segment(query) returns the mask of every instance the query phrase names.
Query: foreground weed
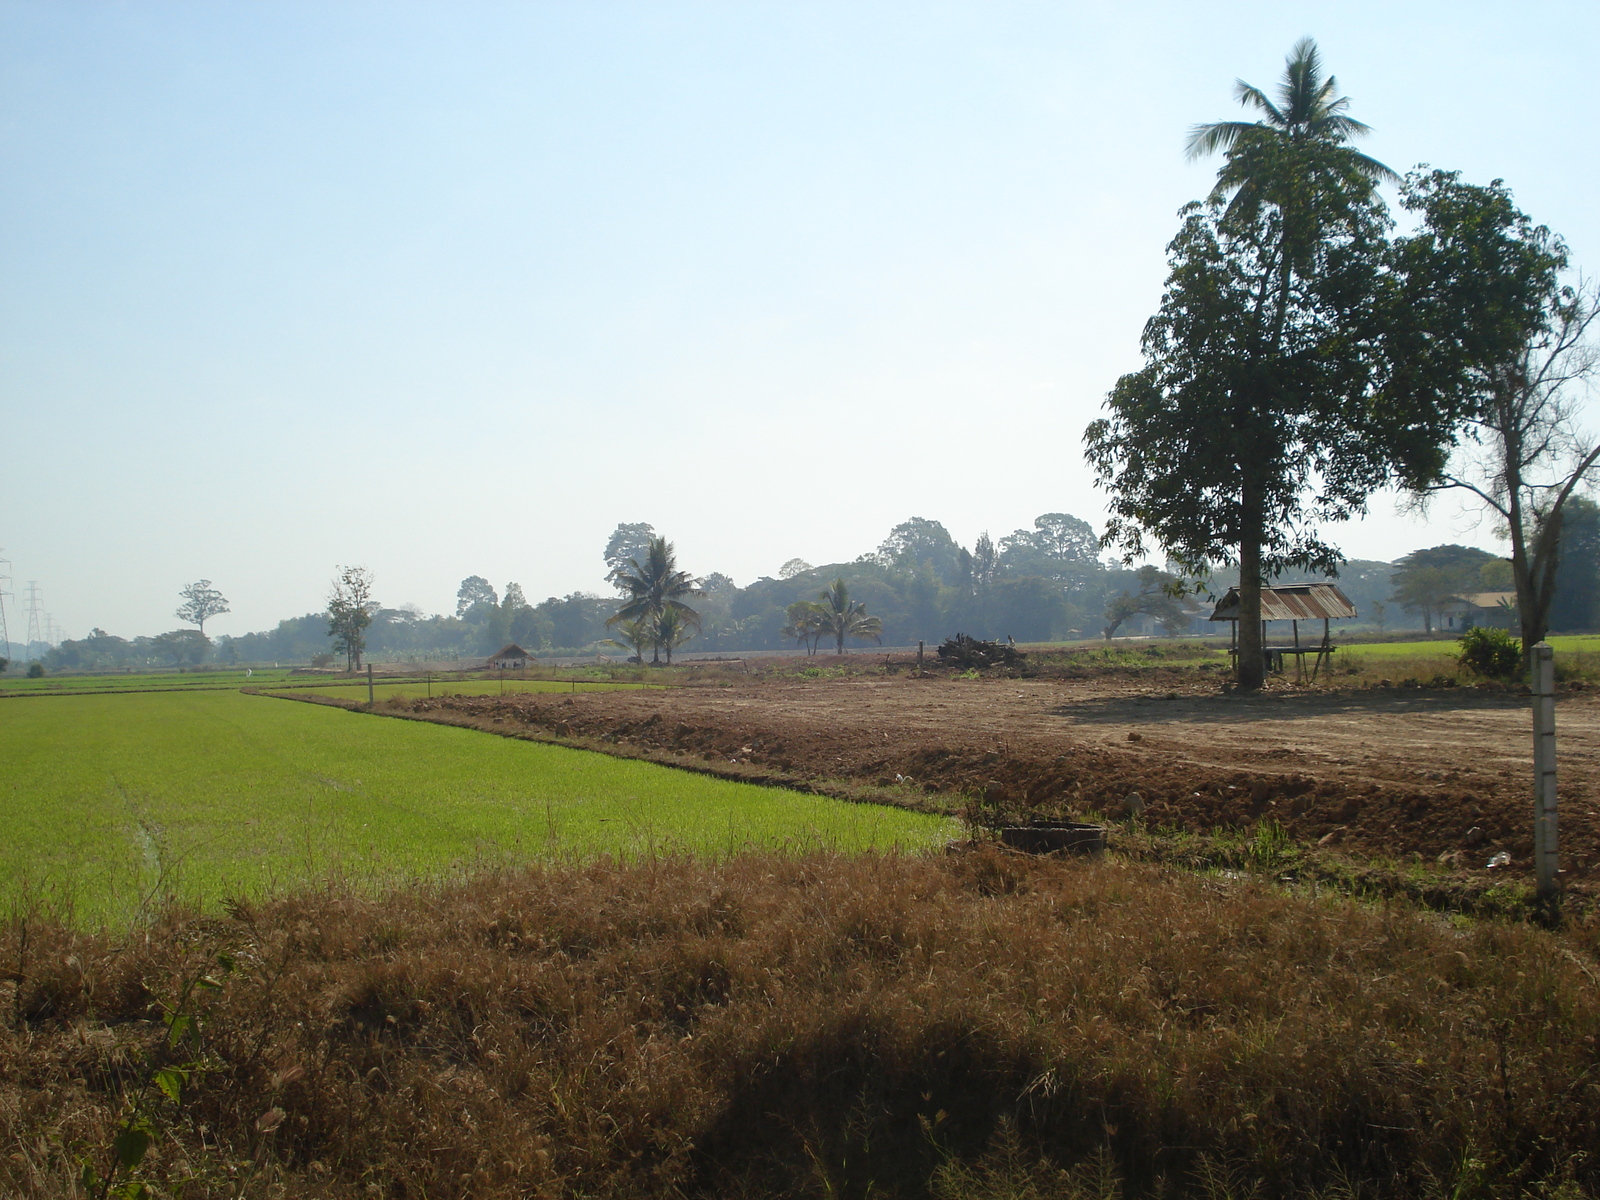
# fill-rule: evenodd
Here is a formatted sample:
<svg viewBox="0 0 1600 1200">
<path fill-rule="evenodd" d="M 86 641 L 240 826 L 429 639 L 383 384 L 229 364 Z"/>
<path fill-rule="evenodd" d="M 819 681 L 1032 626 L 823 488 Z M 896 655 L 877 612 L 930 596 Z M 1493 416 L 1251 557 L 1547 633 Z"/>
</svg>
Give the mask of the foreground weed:
<svg viewBox="0 0 1600 1200">
<path fill-rule="evenodd" d="M 1245 849 L 1244 857 L 1249 868 L 1257 872 L 1268 873 L 1278 870 L 1292 863 L 1300 854 L 1299 846 L 1279 822 L 1269 818 L 1259 822 Z"/>
<path fill-rule="evenodd" d="M 216 953 L 211 962 L 181 978 L 174 998 L 160 1003 L 166 1036 L 146 1052 L 138 1084 L 126 1102 L 123 1114 L 113 1130 L 104 1168 L 96 1168 L 93 1155 L 84 1156 L 79 1180 L 85 1192 L 96 1200 L 118 1197 L 122 1200 L 143 1200 L 156 1194 L 140 1170 L 153 1143 L 165 1133 L 172 1133 L 185 1090 L 197 1077 L 221 1065 L 205 1048 L 201 1020 L 204 995 L 222 991 L 224 979 L 234 971 L 235 959 L 226 951 Z"/>
</svg>

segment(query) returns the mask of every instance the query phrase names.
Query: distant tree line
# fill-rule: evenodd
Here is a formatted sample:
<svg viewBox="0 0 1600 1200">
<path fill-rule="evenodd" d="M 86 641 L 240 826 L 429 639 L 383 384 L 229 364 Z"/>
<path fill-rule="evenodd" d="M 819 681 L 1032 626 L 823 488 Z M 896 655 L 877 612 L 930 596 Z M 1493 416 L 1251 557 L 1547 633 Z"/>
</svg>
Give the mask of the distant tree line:
<svg viewBox="0 0 1600 1200">
<path fill-rule="evenodd" d="M 940 522 L 916 516 L 894 527 L 876 550 L 851 561 L 815 566 L 793 557 L 778 572 L 741 587 L 720 571 L 698 577 L 693 614 L 671 648 L 707 652 L 754 650 L 837 651 L 840 620 L 826 596 L 838 581 L 845 586 L 844 611 L 877 623 L 849 639 L 899 645 L 938 641 L 958 631 L 989 639 L 1041 641 L 1116 634 L 1210 632 L 1197 618 L 1236 580 L 1236 571 L 1218 571 L 1200 594 L 1180 603 L 1165 587 L 1175 576 L 1151 565 L 1132 570 L 1098 558 L 1099 544 L 1089 523 L 1064 513 L 1049 513 L 995 541 L 984 533 L 970 549 L 959 545 Z M 619 584 L 628 562 L 649 550 L 651 525 L 620 525 L 604 555 L 614 594 L 577 592 L 531 604 L 516 581 L 499 591 L 482 575 L 461 580 L 453 613 L 427 615 L 414 606 L 386 607 L 367 596 L 369 622 L 361 632 L 366 656 L 385 661 L 486 658 L 511 642 L 542 655 L 583 654 L 628 642 L 616 619 L 632 594 Z M 272 630 L 210 639 L 194 628 L 126 640 L 95 628 L 88 637 L 56 645 L 42 660 L 48 670 L 115 670 L 239 663 L 332 664 L 344 651 L 329 634 L 337 603 L 329 609 L 283 620 Z M 1416 550 L 1394 563 L 1354 559 L 1341 565 L 1336 582 L 1356 605 L 1361 624 L 1379 629 L 1436 628 L 1447 605 L 1476 593 L 1513 591 L 1510 562 L 1475 548 L 1449 545 Z M 1574 496 L 1565 509 L 1550 627 L 1557 632 L 1600 629 L 1600 505 Z M 1271 582 L 1284 584 L 1321 581 L 1322 573 L 1286 571 Z M 629 649 L 653 657 L 649 642 Z"/>
</svg>

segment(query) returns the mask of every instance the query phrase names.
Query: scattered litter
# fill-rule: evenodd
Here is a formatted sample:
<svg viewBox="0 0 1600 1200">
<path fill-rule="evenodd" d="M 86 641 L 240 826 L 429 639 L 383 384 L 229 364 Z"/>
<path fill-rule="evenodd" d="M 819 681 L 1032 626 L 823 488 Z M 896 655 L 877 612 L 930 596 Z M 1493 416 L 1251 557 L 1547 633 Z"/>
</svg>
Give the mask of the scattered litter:
<svg viewBox="0 0 1600 1200">
<path fill-rule="evenodd" d="M 1491 857 L 1487 864 L 1487 869 L 1491 870 L 1509 867 L 1511 863 L 1511 856 L 1508 851 L 1502 850 Z"/>
</svg>

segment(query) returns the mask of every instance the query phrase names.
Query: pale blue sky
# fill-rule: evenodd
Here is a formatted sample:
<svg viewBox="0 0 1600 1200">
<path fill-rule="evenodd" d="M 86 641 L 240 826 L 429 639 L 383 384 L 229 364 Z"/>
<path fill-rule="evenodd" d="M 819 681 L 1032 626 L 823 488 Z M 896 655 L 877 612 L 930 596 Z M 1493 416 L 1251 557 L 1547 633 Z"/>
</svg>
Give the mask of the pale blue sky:
<svg viewBox="0 0 1600 1200">
<path fill-rule="evenodd" d="M 617 521 L 648 521 L 677 542 L 685 567 L 748 581 L 796 555 L 818 562 L 856 557 L 911 514 L 941 520 L 966 544 L 986 528 L 997 537 L 1049 510 L 1103 519 L 1082 463 L 1080 435 L 1119 373 L 1136 368 L 1139 330 L 1156 305 L 1178 206 L 1208 190 L 1216 164 L 1183 161 L 1186 128 L 1233 115 L 1232 79 L 1274 85 L 1292 42 L 1310 33 L 1373 134 L 1363 148 L 1400 170 L 1426 160 L 1480 182 L 1504 176 L 1524 210 L 1566 235 L 1579 265 L 1597 266 L 1595 8 L 1588 4 L 801 3 L 0 3 L 0 547 L 70 637 L 97 625 L 128 636 L 172 627 L 179 585 L 209 576 L 234 603 L 209 631 L 241 633 L 320 606 L 337 563 L 369 565 L 383 601 L 447 610 L 465 574 L 520 581 L 531 598 L 600 586 L 600 548 Z M 1443 504 L 1425 524 L 1379 499 L 1369 520 L 1333 533 L 1352 557 L 1389 557 L 1449 539 L 1495 547 L 1490 530 Z M 1012 435 L 1015 453 L 965 452 Z"/>
</svg>

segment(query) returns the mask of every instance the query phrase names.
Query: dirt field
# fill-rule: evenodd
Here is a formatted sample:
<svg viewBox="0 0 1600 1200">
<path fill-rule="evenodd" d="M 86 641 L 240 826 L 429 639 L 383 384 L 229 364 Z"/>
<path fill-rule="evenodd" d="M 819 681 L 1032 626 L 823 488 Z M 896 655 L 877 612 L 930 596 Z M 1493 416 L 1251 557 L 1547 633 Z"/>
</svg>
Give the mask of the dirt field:
<svg viewBox="0 0 1600 1200">
<path fill-rule="evenodd" d="M 1525 877 L 1531 854 L 1531 720 L 1526 697 L 1461 688 L 1276 691 L 1256 696 L 1221 695 L 1214 679 L 1165 671 L 1160 677 L 1077 680 L 916 678 L 908 675 L 811 680 L 770 679 L 660 690 L 567 696 L 464 697 L 407 702 L 408 715 L 640 756 L 731 776 L 837 791 L 870 784 L 905 802 L 955 810 L 978 795 L 1017 816 L 1099 812 L 1116 816 L 1131 791 L 1141 793 L 1149 823 L 1190 829 L 1247 828 L 1270 816 L 1298 839 L 1364 858 L 1425 860 L 1479 872 L 1499 850 L 1510 851 L 1512 876 Z M 1600 882 L 1600 697 L 1582 691 L 1562 696 L 1557 708 L 1564 880 L 1588 890 Z"/>
</svg>

